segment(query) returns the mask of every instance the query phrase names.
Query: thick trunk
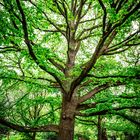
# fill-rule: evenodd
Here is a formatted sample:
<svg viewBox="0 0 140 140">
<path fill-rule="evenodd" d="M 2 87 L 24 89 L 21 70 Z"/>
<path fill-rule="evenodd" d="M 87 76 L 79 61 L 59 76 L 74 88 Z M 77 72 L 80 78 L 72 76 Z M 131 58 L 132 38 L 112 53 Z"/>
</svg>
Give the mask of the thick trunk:
<svg viewBox="0 0 140 140">
<path fill-rule="evenodd" d="M 63 117 L 61 120 L 59 134 L 59 140 L 73 140 L 74 134 L 74 117 L 73 119 L 67 118 L 64 119 Z"/>
<path fill-rule="evenodd" d="M 64 99 L 63 101 L 62 108 L 60 123 L 59 134 L 59 138 L 57 139 L 62 140 L 73 140 L 74 138 L 74 132 L 75 116 L 74 114 L 76 106 L 74 102 L 73 101 L 69 102 Z"/>
</svg>

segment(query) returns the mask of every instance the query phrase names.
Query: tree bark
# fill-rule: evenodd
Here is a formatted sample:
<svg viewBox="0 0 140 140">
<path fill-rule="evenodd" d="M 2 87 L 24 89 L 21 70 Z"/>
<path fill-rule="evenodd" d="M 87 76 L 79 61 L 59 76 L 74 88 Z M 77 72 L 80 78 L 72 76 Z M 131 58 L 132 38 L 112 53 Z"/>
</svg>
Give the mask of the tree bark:
<svg viewBox="0 0 140 140">
<path fill-rule="evenodd" d="M 103 128 L 102 123 L 102 118 L 99 114 L 98 119 L 98 126 L 97 124 L 98 130 L 98 138 L 96 139 L 101 140 L 107 140 L 108 139 L 107 136 L 106 130 L 107 129 Z"/>
<path fill-rule="evenodd" d="M 102 130 L 101 123 L 102 119 L 100 115 L 98 117 L 98 127 L 97 125 L 98 131 L 98 138 L 96 139 L 101 140 L 102 140 Z"/>
<path fill-rule="evenodd" d="M 73 140 L 74 134 L 74 121 L 75 121 L 73 117 L 73 119 L 67 118 L 66 119 L 62 118 L 61 120 L 59 134 L 59 139 L 57 140 Z"/>
<path fill-rule="evenodd" d="M 63 99 L 62 108 L 61 117 L 60 119 L 59 132 L 58 140 L 73 140 L 74 138 L 74 129 L 75 119 L 75 115 L 76 103 L 74 101 L 70 101 L 66 100 L 65 96 Z"/>
</svg>

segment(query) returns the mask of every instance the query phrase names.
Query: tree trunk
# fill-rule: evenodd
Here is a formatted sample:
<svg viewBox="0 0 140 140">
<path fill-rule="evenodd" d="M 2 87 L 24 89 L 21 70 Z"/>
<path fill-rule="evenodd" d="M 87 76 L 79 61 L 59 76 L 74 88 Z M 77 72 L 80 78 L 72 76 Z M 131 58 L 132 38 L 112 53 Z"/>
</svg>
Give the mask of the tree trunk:
<svg viewBox="0 0 140 140">
<path fill-rule="evenodd" d="M 102 120 L 100 114 L 98 117 L 98 127 L 97 125 L 98 129 L 98 138 L 96 139 L 101 140 L 102 140 L 102 133 L 101 120 Z"/>
<path fill-rule="evenodd" d="M 36 138 L 36 132 L 33 132 L 32 136 L 32 140 L 35 140 Z"/>
<path fill-rule="evenodd" d="M 8 132 L 7 135 L 7 140 L 10 140 L 10 132 Z"/>
<path fill-rule="evenodd" d="M 102 127 L 102 118 L 99 114 L 98 119 L 98 138 L 96 139 L 101 140 L 107 140 L 108 139 L 107 136 L 106 129 Z"/>
<path fill-rule="evenodd" d="M 106 129 L 104 128 L 102 128 L 102 140 L 108 140 L 107 135 Z"/>
<path fill-rule="evenodd" d="M 59 140 L 73 140 L 74 134 L 74 121 L 75 121 L 73 117 L 73 119 L 67 118 L 66 119 L 62 118 L 61 120 L 59 134 Z"/>
<path fill-rule="evenodd" d="M 62 108 L 60 123 L 58 140 L 73 140 L 74 138 L 74 131 L 75 117 L 74 112 L 75 114 L 76 105 L 74 101 L 68 101 L 65 99 L 63 99 Z"/>
</svg>

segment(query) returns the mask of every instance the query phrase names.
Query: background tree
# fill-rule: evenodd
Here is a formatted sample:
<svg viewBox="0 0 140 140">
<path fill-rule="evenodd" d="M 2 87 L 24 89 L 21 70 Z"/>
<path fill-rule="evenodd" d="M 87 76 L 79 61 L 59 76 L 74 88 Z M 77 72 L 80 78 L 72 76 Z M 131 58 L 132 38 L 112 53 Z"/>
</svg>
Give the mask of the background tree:
<svg viewBox="0 0 140 140">
<path fill-rule="evenodd" d="M 0 100 L 0 118 L 3 118 L 4 119 L 6 115 L 5 110 L 7 108 L 6 104 L 5 106 L 6 100 L 5 99 L 2 95 L 1 93 Z M 0 125 L 0 140 L 5 136 L 7 135 L 8 138 L 9 133 L 9 129 L 6 127 L 2 125 Z"/>
<path fill-rule="evenodd" d="M 22 88 L 23 82 L 37 84 L 41 83 L 42 86 L 53 87 L 62 99 L 61 106 L 60 121 L 57 125 L 35 126 L 25 126 L 15 124 L 2 119 L 1 118 L 0 123 L 18 131 L 27 132 L 50 131 L 58 132 L 59 139 L 64 140 L 72 140 L 74 136 L 75 116 L 87 117 L 99 115 L 104 115 L 108 113 L 114 114 L 113 113 L 126 109 L 139 109 L 140 107 L 139 103 L 133 100 L 127 102 L 126 97 L 130 98 L 128 94 L 124 95 L 114 95 L 115 88 L 122 93 L 123 88 L 138 87 L 139 71 L 138 66 L 130 67 L 122 64 L 116 61 L 116 54 L 121 53 L 135 46 L 139 46 L 139 10 L 140 4 L 139 0 L 134 1 L 132 0 L 110 0 L 98 0 L 94 1 L 90 0 L 72 0 L 67 1 L 63 0 L 58 1 L 54 0 L 49 1 L 39 0 L 34 1 L 32 0 L 27 1 L 13 0 L 12 1 L 2 0 L 0 3 L 0 15 L 1 19 L 0 24 L 1 28 L 0 37 L 0 41 L 1 63 L 3 64 L 1 67 L 1 78 L 3 83 L 7 78 L 9 83 L 14 80 L 16 88 L 18 85 L 17 81 L 20 81 L 20 85 Z M 136 24 L 137 28 L 133 29 Z M 54 98 L 58 98 L 56 95 Z"/>
</svg>

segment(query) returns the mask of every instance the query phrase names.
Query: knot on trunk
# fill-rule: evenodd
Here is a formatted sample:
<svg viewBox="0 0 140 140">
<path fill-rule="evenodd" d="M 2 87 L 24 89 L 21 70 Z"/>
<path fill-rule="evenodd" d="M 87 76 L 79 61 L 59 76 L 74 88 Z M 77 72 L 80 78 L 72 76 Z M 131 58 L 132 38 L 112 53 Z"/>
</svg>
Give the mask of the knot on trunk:
<svg viewBox="0 0 140 140">
<path fill-rule="evenodd" d="M 63 113 L 62 117 L 64 120 L 68 119 L 73 120 L 73 116 L 74 115 L 70 114 Z"/>
</svg>

